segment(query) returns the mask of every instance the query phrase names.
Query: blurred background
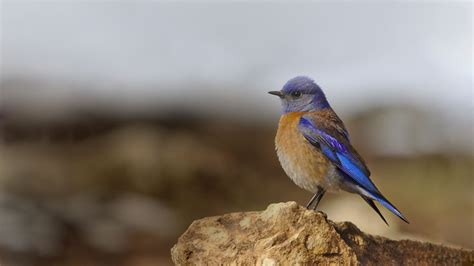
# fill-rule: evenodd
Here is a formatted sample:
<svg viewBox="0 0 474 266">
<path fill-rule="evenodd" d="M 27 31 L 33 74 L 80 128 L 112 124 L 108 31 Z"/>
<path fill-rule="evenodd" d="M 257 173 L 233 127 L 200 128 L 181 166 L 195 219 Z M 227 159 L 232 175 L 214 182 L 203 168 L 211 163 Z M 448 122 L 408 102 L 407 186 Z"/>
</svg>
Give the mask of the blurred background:
<svg viewBox="0 0 474 266">
<path fill-rule="evenodd" d="M 246 3 L 131 1 L 1 1 L 0 178 L 0 262 L 9 265 L 165 265 L 171 263 L 169 250 L 192 221 L 203 217 L 237 211 L 263 210 L 271 202 L 296 201 L 304 205 L 312 195 L 296 187 L 286 176 L 277 161 L 273 143 L 280 111 L 280 101 L 265 92 L 281 88 L 287 80 L 297 75 L 309 75 L 324 89 L 329 100 L 348 127 L 355 146 L 366 159 L 374 181 L 384 193 L 412 222 L 407 226 L 384 209 L 390 228 L 357 196 L 345 193 L 326 196 L 319 207 L 334 221 L 350 220 L 366 232 L 398 239 L 409 238 L 474 249 L 473 100 L 472 5 L 469 1 L 311 2 Z"/>
</svg>

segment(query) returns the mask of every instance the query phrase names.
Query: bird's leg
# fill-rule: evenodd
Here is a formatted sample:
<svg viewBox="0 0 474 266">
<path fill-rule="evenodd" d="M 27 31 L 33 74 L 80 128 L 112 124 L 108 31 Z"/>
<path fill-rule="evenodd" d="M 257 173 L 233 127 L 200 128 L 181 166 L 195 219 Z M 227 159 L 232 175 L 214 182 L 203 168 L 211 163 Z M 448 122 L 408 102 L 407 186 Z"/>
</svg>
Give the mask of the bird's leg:
<svg viewBox="0 0 474 266">
<path fill-rule="evenodd" d="M 311 198 L 306 207 L 308 209 L 310 209 L 310 207 L 314 202 L 314 206 L 311 208 L 314 210 L 316 210 L 317 207 L 325 192 L 325 191 L 322 187 L 318 186 L 317 189 L 317 191 L 312 198 Z"/>
<path fill-rule="evenodd" d="M 320 188 L 317 194 L 317 196 L 315 200 L 315 203 L 313 207 L 313 210 L 317 210 L 316 209 L 319 203 L 326 191 L 324 189 Z"/>
</svg>

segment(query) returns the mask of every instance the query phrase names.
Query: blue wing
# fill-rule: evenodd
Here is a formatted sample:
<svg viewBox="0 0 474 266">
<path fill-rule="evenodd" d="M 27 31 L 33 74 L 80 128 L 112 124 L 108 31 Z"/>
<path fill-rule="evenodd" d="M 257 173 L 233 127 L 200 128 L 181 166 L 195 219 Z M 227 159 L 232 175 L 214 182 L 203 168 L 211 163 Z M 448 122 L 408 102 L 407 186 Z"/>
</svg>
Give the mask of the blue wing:
<svg viewBox="0 0 474 266">
<path fill-rule="evenodd" d="M 341 171 L 343 176 L 351 181 L 364 192 L 365 196 L 378 201 L 389 210 L 405 221 L 407 221 L 403 216 L 380 192 L 369 178 L 370 172 L 361 157 L 350 143 L 347 131 L 342 123 L 336 115 L 332 116 L 332 119 L 320 118 L 317 113 L 308 113 L 301 118 L 298 127 L 305 138 L 313 145 L 319 147 L 324 155 Z"/>
<path fill-rule="evenodd" d="M 315 121 L 309 117 L 303 116 L 300 121 L 299 125 L 299 129 L 307 140 L 314 145 L 319 145 L 323 154 L 327 157 L 341 170 L 355 181 L 366 190 L 379 193 L 376 187 L 368 177 L 371 174 L 358 154 L 354 151 L 349 142 L 346 131 L 341 126 L 341 130 L 338 130 L 336 126 L 326 125 L 321 124 L 316 125 Z"/>
</svg>

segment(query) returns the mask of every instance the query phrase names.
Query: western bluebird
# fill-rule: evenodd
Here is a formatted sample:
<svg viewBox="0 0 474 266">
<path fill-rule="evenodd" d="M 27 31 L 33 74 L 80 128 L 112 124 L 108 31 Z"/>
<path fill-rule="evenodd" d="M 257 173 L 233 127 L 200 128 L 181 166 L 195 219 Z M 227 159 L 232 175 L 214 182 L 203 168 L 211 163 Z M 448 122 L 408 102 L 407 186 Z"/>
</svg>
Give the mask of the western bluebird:
<svg viewBox="0 0 474 266">
<path fill-rule="evenodd" d="M 349 138 L 349 134 L 341 120 L 330 106 L 321 88 L 311 78 L 299 76 L 292 79 L 286 83 L 281 91 L 272 91 L 268 93 L 281 97 L 283 113 L 280 119 L 275 141 L 278 158 L 286 174 L 300 187 L 314 193 L 306 207 L 315 209 L 326 191 L 335 192 L 342 190 L 360 195 L 378 214 L 387 225 L 387 222 L 375 204 L 374 200 L 381 204 L 408 224 L 407 219 L 381 193 L 370 179 L 370 173 L 364 161 L 351 144 Z"/>
</svg>

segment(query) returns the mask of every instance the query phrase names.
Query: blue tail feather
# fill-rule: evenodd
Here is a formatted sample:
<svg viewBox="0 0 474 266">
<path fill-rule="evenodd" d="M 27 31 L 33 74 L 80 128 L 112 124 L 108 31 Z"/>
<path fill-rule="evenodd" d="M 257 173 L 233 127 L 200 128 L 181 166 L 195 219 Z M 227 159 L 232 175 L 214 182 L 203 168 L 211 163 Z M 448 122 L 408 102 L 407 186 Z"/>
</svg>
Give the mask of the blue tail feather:
<svg viewBox="0 0 474 266">
<path fill-rule="evenodd" d="M 361 196 L 367 203 L 380 217 L 385 223 L 388 227 L 388 224 L 386 220 L 380 211 L 375 204 L 373 200 L 365 196 L 361 195 Z"/>
<path fill-rule="evenodd" d="M 369 178 L 365 177 L 366 180 L 372 184 L 370 191 L 366 186 L 361 185 L 355 178 L 353 178 L 344 172 L 340 170 L 339 172 L 345 179 L 348 183 L 350 188 L 352 186 L 351 192 L 356 192 L 360 194 L 369 204 L 373 208 L 377 211 L 366 199 L 370 199 L 374 200 L 378 202 L 394 214 L 407 223 L 410 223 L 397 208 L 385 198 L 370 180 Z M 378 211 L 379 215 L 382 215 L 379 213 Z M 359 178 L 360 180 L 360 175 Z"/>
<path fill-rule="evenodd" d="M 409 222 L 397 208 L 392 204 L 384 197 L 380 194 L 378 195 L 373 195 L 375 196 L 374 199 L 376 200 L 386 208 L 392 212 L 394 214 L 407 223 L 409 223 Z"/>
</svg>

